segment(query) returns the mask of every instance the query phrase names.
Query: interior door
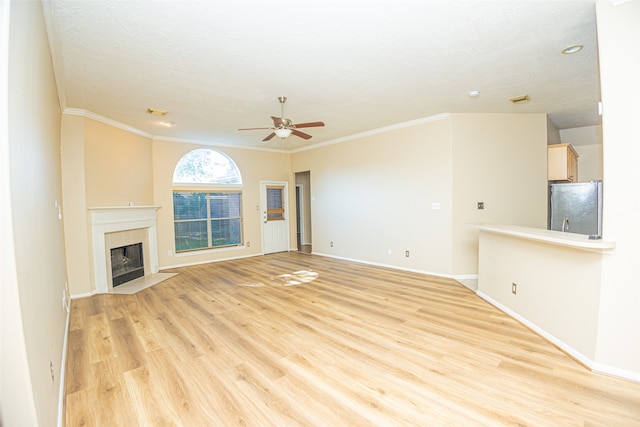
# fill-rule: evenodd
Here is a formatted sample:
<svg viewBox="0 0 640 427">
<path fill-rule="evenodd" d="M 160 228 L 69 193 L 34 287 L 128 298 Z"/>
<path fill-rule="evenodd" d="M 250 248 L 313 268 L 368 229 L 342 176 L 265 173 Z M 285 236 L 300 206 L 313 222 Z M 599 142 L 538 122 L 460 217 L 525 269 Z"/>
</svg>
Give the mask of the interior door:
<svg viewBox="0 0 640 427">
<path fill-rule="evenodd" d="M 266 254 L 287 251 L 289 250 L 289 246 L 288 193 L 288 182 L 270 182 L 261 182 L 261 200 L 263 247 L 263 253 Z"/>
</svg>

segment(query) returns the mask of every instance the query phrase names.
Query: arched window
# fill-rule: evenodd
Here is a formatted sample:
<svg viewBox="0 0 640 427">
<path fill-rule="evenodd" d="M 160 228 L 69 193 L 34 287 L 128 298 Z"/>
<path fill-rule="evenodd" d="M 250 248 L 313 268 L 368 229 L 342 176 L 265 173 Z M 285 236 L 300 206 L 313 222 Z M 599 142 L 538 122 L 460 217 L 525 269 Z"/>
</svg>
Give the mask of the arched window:
<svg viewBox="0 0 640 427">
<path fill-rule="evenodd" d="M 178 163 L 174 171 L 173 180 L 173 184 L 187 184 L 192 183 L 215 184 L 242 184 L 240 172 L 234 162 L 226 155 L 218 151 L 211 149 L 195 149 L 184 155 Z"/>
<path fill-rule="evenodd" d="M 184 155 L 177 164 L 173 176 L 173 196 L 175 247 L 175 253 L 208 249 L 243 245 L 242 220 L 242 182 L 241 175 L 233 160 L 221 152 L 211 149 L 195 149 Z"/>
</svg>

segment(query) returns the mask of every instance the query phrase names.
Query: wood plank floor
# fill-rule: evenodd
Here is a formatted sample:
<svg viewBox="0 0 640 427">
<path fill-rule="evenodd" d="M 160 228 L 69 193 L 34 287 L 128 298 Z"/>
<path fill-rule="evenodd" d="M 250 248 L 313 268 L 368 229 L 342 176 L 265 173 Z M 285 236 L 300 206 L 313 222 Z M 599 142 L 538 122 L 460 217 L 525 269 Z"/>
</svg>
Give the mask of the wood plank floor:
<svg viewBox="0 0 640 427">
<path fill-rule="evenodd" d="M 170 270 L 180 274 L 135 295 L 100 295 L 72 301 L 65 397 L 66 426 L 246 426 L 503 425 L 532 426 L 569 425 L 640 426 L 640 384 L 592 373 L 555 347 L 454 281 L 304 254 L 284 253 Z"/>
</svg>

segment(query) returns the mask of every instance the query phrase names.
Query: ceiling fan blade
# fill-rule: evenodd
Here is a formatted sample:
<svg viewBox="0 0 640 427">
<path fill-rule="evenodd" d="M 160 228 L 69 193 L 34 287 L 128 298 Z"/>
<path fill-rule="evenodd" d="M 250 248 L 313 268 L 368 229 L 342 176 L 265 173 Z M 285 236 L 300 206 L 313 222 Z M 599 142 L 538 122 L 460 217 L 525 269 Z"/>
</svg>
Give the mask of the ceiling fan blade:
<svg viewBox="0 0 640 427">
<path fill-rule="evenodd" d="M 261 141 L 268 141 L 273 138 L 276 134 L 273 132 L 270 134 Z"/>
<path fill-rule="evenodd" d="M 326 126 L 325 125 L 323 122 L 308 122 L 310 123 L 305 123 L 297 124 L 293 125 L 297 128 L 318 127 Z"/>
<path fill-rule="evenodd" d="M 238 129 L 239 131 L 248 130 L 258 130 L 273 129 L 270 127 L 261 127 L 257 128 L 244 128 Z"/>
<path fill-rule="evenodd" d="M 312 136 L 308 134 L 298 131 L 294 129 L 291 129 L 292 133 L 293 134 L 304 139 L 310 139 Z"/>
<path fill-rule="evenodd" d="M 271 117 L 273 121 L 275 126 L 277 127 L 281 125 L 283 125 L 283 119 L 279 117 L 271 116 Z"/>
</svg>

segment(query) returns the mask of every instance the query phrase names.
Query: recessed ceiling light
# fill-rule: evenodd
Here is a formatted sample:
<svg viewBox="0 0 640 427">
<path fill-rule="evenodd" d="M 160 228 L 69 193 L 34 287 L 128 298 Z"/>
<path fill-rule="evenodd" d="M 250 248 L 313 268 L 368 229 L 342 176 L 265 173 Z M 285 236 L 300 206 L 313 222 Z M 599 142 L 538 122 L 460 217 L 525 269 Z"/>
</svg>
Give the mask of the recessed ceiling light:
<svg viewBox="0 0 640 427">
<path fill-rule="evenodd" d="M 480 93 L 478 90 L 474 90 L 469 92 L 469 96 L 472 98 L 476 98 L 479 97 Z"/>
<path fill-rule="evenodd" d="M 526 103 L 530 101 L 530 97 L 527 95 L 524 95 L 520 96 L 509 98 L 509 101 L 515 104 L 522 104 Z"/>
<path fill-rule="evenodd" d="M 173 127 L 175 124 L 175 122 L 171 121 L 161 121 L 160 124 L 161 125 L 165 127 Z"/>
<path fill-rule="evenodd" d="M 164 116 L 169 113 L 168 112 L 167 110 L 162 110 L 154 108 L 147 108 L 146 112 L 153 115 Z"/>
<path fill-rule="evenodd" d="M 560 52 L 563 54 L 571 54 L 576 53 L 582 50 L 584 46 L 580 44 L 575 44 L 577 45 L 572 45 L 565 48 Z"/>
</svg>

